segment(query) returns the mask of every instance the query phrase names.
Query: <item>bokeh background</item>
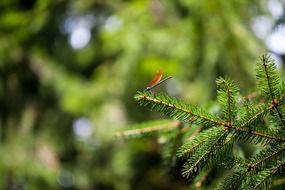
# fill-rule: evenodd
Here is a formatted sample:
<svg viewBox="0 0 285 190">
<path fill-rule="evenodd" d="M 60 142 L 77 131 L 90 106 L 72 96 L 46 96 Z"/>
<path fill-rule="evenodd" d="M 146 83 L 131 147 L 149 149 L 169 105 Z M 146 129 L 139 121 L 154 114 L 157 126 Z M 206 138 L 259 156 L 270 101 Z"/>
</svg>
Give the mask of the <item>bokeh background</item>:
<svg viewBox="0 0 285 190">
<path fill-rule="evenodd" d="M 227 76 L 235 80 L 243 94 L 249 93 L 254 86 L 254 65 L 262 53 L 270 52 L 282 74 L 284 69 L 283 65 L 285 57 L 285 4 L 284 0 L 206 0 L 202 1 L 192 0 L 69 0 L 0 0 L 0 189 L 90 189 L 103 190 L 116 189 L 120 190 L 139 189 L 189 189 L 189 182 L 181 177 L 179 167 L 173 166 L 171 170 L 164 163 L 159 139 L 151 138 L 132 141 L 123 141 L 115 137 L 114 133 L 137 123 L 163 118 L 160 114 L 150 112 L 134 103 L 133 97 L 136 91 L 144 89 L 157 70 L 163 70 L 165 76 L 174 76 L 160 90 L 170 95 L 199 106 L 215 99 L 215 79 L 219 76 Z"/>
</svg>

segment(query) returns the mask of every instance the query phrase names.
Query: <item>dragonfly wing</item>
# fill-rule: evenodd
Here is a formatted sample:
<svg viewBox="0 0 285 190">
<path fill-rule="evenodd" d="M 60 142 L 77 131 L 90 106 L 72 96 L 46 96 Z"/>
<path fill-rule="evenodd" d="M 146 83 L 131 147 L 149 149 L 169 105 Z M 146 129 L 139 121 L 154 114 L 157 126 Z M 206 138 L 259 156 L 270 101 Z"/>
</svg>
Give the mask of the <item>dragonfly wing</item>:
<svg viewBox="0 0 285 190">
<path fill-rule="evenodd" d="M 149 88 L 155 85 L 160 82 L 161 79 L 163 75 L 163 72 L 162 71 L 158 71 L 154 77 L 149 84 L 147 88 Z"/>
</svg>

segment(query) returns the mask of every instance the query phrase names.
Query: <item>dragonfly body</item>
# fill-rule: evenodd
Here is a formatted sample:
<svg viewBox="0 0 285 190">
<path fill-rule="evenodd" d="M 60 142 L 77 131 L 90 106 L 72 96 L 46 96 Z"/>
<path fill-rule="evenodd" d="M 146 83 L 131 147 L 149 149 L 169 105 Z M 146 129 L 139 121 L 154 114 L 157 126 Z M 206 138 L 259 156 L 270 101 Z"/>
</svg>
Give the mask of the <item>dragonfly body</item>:
<svg viewBox="0 0 285 190">
<path fill-rule="evenodd" d="M 146 88 L 147 91 L 149 91 L 162 83 L 171 78 L 172 78 L 171 76 L 166 78 L 162 80 L 161 81 L 163 74 L 163 72 L 162 71 L 158 71 L 154 77 Z"/>
</svg>

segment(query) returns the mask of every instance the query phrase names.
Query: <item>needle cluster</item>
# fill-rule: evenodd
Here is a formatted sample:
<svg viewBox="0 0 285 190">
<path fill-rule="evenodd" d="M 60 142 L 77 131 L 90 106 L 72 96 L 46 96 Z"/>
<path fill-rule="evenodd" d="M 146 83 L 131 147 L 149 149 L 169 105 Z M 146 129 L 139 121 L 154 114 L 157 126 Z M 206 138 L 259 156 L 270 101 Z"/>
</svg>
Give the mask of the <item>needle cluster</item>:
<svg viewBox="0 0 285 190">
<path fill-rule="evenodd" d="M 222 178 L 219 175 L 219 183 L 215 183 L 217 189 L 261 189 L 277 187 L 284 185 L 285 181 L 284 175 L 285 161 L 285 88 L 284 81 L 281 80 L 274 62 L 269 55 L 262 55 L 256 66 L 256 76 L 257 88 L 254 96 L 242 96 L 239 92 L 239 88 L 235 85 L 233 81 L 227 78 L 221 78 L 217 79 L 217 103 L 220 109 L 218 113 L 212 114 L 207 111 L 164 94 L 155 94 L 147 91 L 139 92 L 135 95 L 135 99 L 140 105 L 148 108 L 153 111 L 160 112 L 174 120 L 164 121 L 162 124 L 158 122 L 146 124 L 144 131 L 143 127 L 135 131 L 124 132 L 125 136 L 130 136 L 161 131 L 165 131 L 169 134 L 173 134 L 168 142 L 178 142 L 173 136 L 179 136 L 180 146 L 170 146 L 176 150 L 170 150 L 179 158 L 185 162 L 182 171 L 183 176 L 192 180 L 200 175 L 208 175 L 214 170 L 221 169 Z M 247 157 L 239 153 L 241 143 L 251 144 L 259 148 L 258 151 Z M 209 177 L 205 176 L 202 179 Z"/>
</svg>

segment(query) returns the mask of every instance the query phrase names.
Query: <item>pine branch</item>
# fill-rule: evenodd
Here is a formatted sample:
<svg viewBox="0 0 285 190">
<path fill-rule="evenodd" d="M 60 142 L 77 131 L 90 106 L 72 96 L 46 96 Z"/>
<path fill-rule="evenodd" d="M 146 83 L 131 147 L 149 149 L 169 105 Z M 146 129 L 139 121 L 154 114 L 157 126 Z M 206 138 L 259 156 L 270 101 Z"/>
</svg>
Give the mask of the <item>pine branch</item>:
<svg viewBox="0 0 285 190">
<path fill-rule="evenodd" d="M 142 106 L 144 106 L 150 108 L 151 110 L 160 112 L 173 118 L 176 119 L 187 122 L 191 122 L 197 124 L 202 124 L 208 126 L 224 125 L 225 124 L 216 117 L 208 113 L 201 109 L 199 109 L 191 105 L 183 103 L 183 102 L 171 97 L 160 94 L 153 94 L 149 92 L 143 91 L 145 92 L 138 92 L 135 96 L 135 100 Z"/>
<path fill-rule="evenodd" d="M 274 99 L 272 102 L 272 106 L 276 111 L 278 118 L 284 127 L 285 127 L 285 124 L 283 116 L 280 110 L 281 103 L 283 98 L 284 98 L 284 95 L 282 95 L 282 97 L 278 100 L 279 99 Z"/>
<path fill-rule="evenodd" d="M 265 98 L 270 98 L 273 102 L 275 99 L 280 97 L 279 90 L 280 78 L 277 72 L 276 66 L 273 59 L 271 59 L 270 55 L 266 54 L 260 57 L 261 63 L 257 64 L 256 71 L 257 86 L 260 91 Z"/>
<path fill-rule="evenodd" d="M 182 173 L 183 176 L 188 178 L 193 176 L 196 173 L 206 164 L 206 165 L 210 165 L 212 163 L 217 161 L 217 160 L 221 161 L 223 153 L 222 151 L 217 152 L 217 150 L 222 149 L 224 145 L 224 141 L 228 135 L 228 131 L 224 131 L 213 141 L 209 141 L 199 148 L 191 155 L 184 165 Z"/>
<path fill-rule="evenodd" d="M 218 97 L 218 101 L 222 108 L 226 122 L 232 125 L 236 118 L 237 112 L 237 104 L 236 106 L 237 101 L 238 89 L 234 84 L 232 80 L 228 79 L 219 78 L 218 80 L 217 78 Z"/>
<path fill-rule="evenodd" d="M 248 160 L 246 166 L 248 169 L 248 171 L 253 172 L 259 170 L 265 165 L 269 162 L 271 162 L 277 160 L 279 155 L 280 157 L 280 154 L 282 158 L 285 151 L 285 145 L 283 144 L 273 143 L 275 144 L 272 144 L 267 148 L 263 150 L 256 155 L 249 159 L 249 162 Z"/>
<path fill-rule="evenodd" d="M 274 107 L 277 113 L 280 120 L 284 127 L 285 127 L 285 123 L 282 115 L 278 107 L 278 104 L 280 103 L 275 102 L 274 105 Z"/>
<path fill-rule="evenodd" d="M 149 92 L 138 92 L 135 98 L 139 103 L 140 105 L 148 107 L 152 110 L 161 112 L 173 118 L 188 122 L 191 122 L 197 124 L 202 124 L 206 126 L 220 126 L 232 131 L 233 133 L 237 133 L 240 138 L 238 139 L 245 141 L 253 141 L 257 143 L 261 142 L 266 143 L 270 142 L 270 140 L 280 141 L 284 142 L 285 138 L 277 136 L 264 133 L 250 129 L 244 128 L 245 125 L 250 123 L 255 120 L 258 119 L 257 115 L 262 115 L 262 112 L 258 113 L 255 115 L 240 127 L 231 125 L 230 123 L 226 123 L 221 121 L 214 116 L 196 108 L 194 106 L 188 105 L 176 99 L 160 94 L 153 94 Z M 265 113 L 267 110 L 262 111 Z"/>
<path fill-rule="evenodd" d="M 245 179 L 241 185 L 240 189 L 249 189 L 253 190 L 258 189 L 268 189 L 269 186 L 268 181 L 269 183 L 268 179 L 272 174 L 272 170 L 270 169 L 265 169 L 267 170 L 263 170 L 253 175 L 247 175 Z"/>
<path fill-rule="evenodd" d="M 285 123 L 283 119 L 283 117 L 279 109 L 279 101 L 278 101 L 280 97 L 280 90 L 279 86 L 281 82 L 280 78 L 277 72 L 276 66 L 273 59 L 271 59 L 270 55 L 266 54 L 266 55 L 261 56 L 261 64 L 258 64 L 257 67 L 256 71 L 257 75 L 256 74 L 257 82 L 257 86 L 261 91 L 263 96 L 272 100 L 272 105 L 276 111 L 281 122 L 284 127 L 285 127 Z"/>
<path fill-rule="evenodd" d="M 273 109 L 271 108 L 273 107 L 262 104 L 264 105 L 261 105 L 256 108 L 254 108 L 254 105 L 249 105 L 246 109 L 245 114 L 241 120 L 239 125 L 240 127 L 241 128 L 254 129 L 258 127 L 257 124 L 261 122 L 266 115 Z"/>
<path fill-rule="evenodd" d="M 232 170 L 219 187 L 219 189 L 260 189 L 269 187 L 273 175 L 284 172 L 285 162 L 285 120 L 284 116 L 285 112 L 285 81 L 281 82 L 274 62 L 269 55 L 262 55 L 256 69 L 257 86 L 259 91 L 245 98 L 244 101 L 240 101 L 239 90 L 230 79 L 217 78 L 218 95 L 217 98 L 222 114 L 216 116 L 194 106 L 185 103 L 181 101 L 163 94 L 156 94 L 146 91 L 136 93 L 135 100 L 142 106 L 148 107 L 151 110 L 160 112 L 169 117 L 182 121 L 179 126 L 191 123 L 191 126 L 196 126 L 200 132 L 186 139 L 184 133 L 194 128 L 185 127 L 177 134 L 175 129 L 172 133 L 175 138 L 168 138 L 174 141 L 173 147 L 169 140 L 170 156 L 177 149 L 178 144 L 183 144 L 179 149 L 177 155 L 186 160 L 182 173 L 187 178 L 195 176 L 202 168 L 227 165 L 227 168 Z M 243 157 L 236 157 L 236 154 L 231 154 L 235 143 L 240 141 L 264 145 L 263 149 L 257 154 L 249 158 Z M 144 134 L 161 131 L 167 131 L 178 128 L 174 123 L 173 126 L 164 127 L 160 126 L 152 126 L 131 130 L 126 132 L 125 136 L 131 135 Z M 182 140 L 186 140 L 185 144 Z"/>
<path fill-rule="evenodd" d="M 271 176 L 276 173 L 279 169 L 284 167 L 285 161 L 284 154 L 285 148 L 285 144 L 271 144 L 269 146 L 258 154 L 252 157 L 248 161 L 244 160 L 239 160 L 236 165 L 232 174 L 226 177 L 220 185 L 218 189 L 263 189 L 268 187 Z"/>
<path fill-rule="evenodd" d="M 243 168 L 242 168 L 237 165 L 231 173 L 222 181 L 217 189 L 218 190 L 231 190 L 238 189 L 243 179 L 245 178 L 247 170 Z"/>
<path fill-rule="evenodd" d="M 281 169 L 283 169 L 285 166 L 285 160 L 284 156 L 275 162 L 272 162 L 268 168 L 268 166 L 264 166 L 264 168 L 260 171 L 254 174 L 248 175 L 247 176 L 241 185 L 241 189 L 268 189 L 268 188 L 271 183 L 271 177 Z"/>
<path fill-rule="evenodd" d="M 248 129 L 237 127 L 233 127 L 230 129 L 234 131 L 232 132 L 235 133 L 238 135 L 238 139 L 243 141 L 246 142 L 264 143 L 266 144 L 267 143 L 271 142 L 271 140 L 282 142 L 285 142 L 285 138 L 284 138 L 281 136 L 277 136 L 269 134 L 263 133 L 256 131 Z"/>
<path fill-rule="evenodd" d="M 118 132 L 115 134 L 117 138 L 118 137 L 122 137 L 126 138 L 135 137 L 142 137 L 143 135 L 147 135 L 153 133 L 160 132 L 160 133 L 164 131 L 165 132 L 178 128 L 181 124 L 180 122 L 171 120 L 158 120 L 160 121 L 155 121 L 147 122 L 145 123 L 132 126 L 133 129 L 127 130 L 121 131 L 123 132 Z"/>
<path fill-rule="evenodd" d="M 213 141 L 223 134 L 226 131 L 222 128 L 218 127 L 214 127 L 200 132 L 198 136 L 197 136 L 192 140 L 188 142 L 184 143 L 184 145 L 180 147 L 180 148 L 177 153 L 177 156 L 180 157 L 188 157 L 199 148 L 204 144 L 208 142 L 212 142 Z"/>
</svg>

